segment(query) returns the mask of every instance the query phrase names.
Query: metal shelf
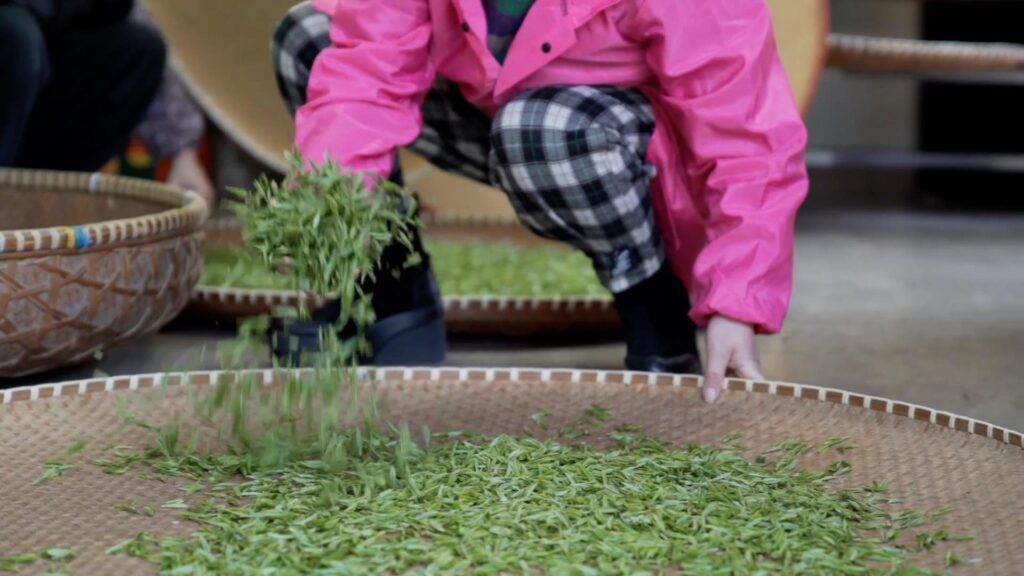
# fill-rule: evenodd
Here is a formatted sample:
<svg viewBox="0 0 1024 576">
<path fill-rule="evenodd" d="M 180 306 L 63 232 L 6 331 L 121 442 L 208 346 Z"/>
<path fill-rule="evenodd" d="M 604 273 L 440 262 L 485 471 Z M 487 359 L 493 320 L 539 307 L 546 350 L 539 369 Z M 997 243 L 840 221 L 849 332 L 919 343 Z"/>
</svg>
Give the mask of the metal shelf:
<svg viewBox="0 0 1024 576">
<path fill-rule="evenodd" d="M 854 168 L 901 171 L 929 169 L 1000 172 L 1005 173 L 1024 173 L 1024 154 L 941 153 L 899 149 L 845 148 L 811 147 L 807 153 L 807 167 L 819 169 Z"/>
</svg>

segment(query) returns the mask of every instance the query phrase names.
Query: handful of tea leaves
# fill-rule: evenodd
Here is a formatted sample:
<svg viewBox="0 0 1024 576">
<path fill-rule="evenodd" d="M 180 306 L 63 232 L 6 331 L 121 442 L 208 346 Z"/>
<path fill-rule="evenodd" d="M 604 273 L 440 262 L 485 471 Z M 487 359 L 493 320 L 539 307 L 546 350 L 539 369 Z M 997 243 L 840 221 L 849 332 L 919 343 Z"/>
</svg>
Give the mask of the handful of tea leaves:
<svg viewBox="0 0 1024 576">
<path fill-rule="evenodd" d="M 292 169 L 282 182 L 262 178 L 255 183 L 253 190 L 233 189 L 240 202 L 234 207 L 244 224 L 244 237 L 247 245 L 261 257 L 263 265 L 272 270 L 286 270 L 299 289 L 341 299 L 343 313 L 342 324 L 353 322 L 359 327 L 366 327 L 375 320 L 372 305 L 362 286 L 381 273 L 398 273 L 379 270 L 381 256 L 386 248 L 396 243 L 411 248 L 413 230 L 419 225 L 414 197 L 401 187 L 383 180 L 371 188 L 362 174 L 343 171 L 331 161 L 305 167 L 300 157 L 290 154 L 289 159 Z"/>
<path fill-rule="evenodd" d="M 363 332 L 376 320 L 371 295 L 363 288 L 373 282 L 378 274 L 400 274 L 403 270 L 381 270 L 383 251 L 396 244 L 411 249 L 414 232 L 419 225 L 414 197 L 397 185 L 382 180 L 371 188 L 363 174 L 342 171 L 333 161 L 306 168 L 298 156 L 290 155 L 291 171 L 282 183 L 260 178 L 251 191 L 234 189 L 240 202 L 235 209 L 243 220 L 245 241 L 260 257 L 262 266 L 288 278 L 299 288 L 341 300 L 341 316 L 334 330 L 325 330 L 311 371 L 291 377 L 278 394 L 266 394 L 261 381 L 251 377 L 218 382 L 213 396 L 197 397 L 196 411 L 216 423 L 230 417 L 233 447 L 254 469 L 278 466 L 299 459 L 312 459 L 333 465 L 348 462 L 347 429 L 339 419 L 347 413 L 349 425 L 373 416 L 361 402 L 354 368 L 358 353 L 367 351 Z M 262 341 L 269 322 L 259 317 L 241 324 L 238 345 L 221 358 L 245 358 L 244 349 Z M 339 335 L 346 326 L 355 326 L 355 336 L 343 341 Z M 158 429 L 166 440 L 169 433 L 177 443 L 177 428 Z"/>
</svg>

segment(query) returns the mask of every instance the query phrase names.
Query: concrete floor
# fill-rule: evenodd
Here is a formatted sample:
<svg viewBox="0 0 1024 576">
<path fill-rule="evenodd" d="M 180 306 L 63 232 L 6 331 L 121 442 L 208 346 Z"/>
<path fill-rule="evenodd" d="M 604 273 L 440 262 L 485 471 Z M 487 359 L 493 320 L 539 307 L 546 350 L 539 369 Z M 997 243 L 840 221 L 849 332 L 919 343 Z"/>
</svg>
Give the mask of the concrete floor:
<svg viewBox="0 0 1024 576">
<path fill-rule="evenodd" d="M 899 176 L 828 173 L 815 177 L 815 192 L 799 222 L 796 287 L 791 315 L 784 334 L 761 342 L 765 375 L 778 380 L 836 387 L 908 401 L 982 419 L 1020 430 L 1024 428 L 1024 213 L 999 214 L 911 211 L 906 203 L 907 178 Z M 98 368 L 115 375 L 217 365 L 208 352 L 203 360 L 200 350 L 231 334 L 181 324 L 165 332 L 110 352 L 99 364 L 17 382 L 21 384 L 89 377 Z M 625 350 L 616 342 L 534 342 L 506 341 L 453 341 L 449 364 L 460 366 L 573 367 L 619 369 Z"/>
</svg>

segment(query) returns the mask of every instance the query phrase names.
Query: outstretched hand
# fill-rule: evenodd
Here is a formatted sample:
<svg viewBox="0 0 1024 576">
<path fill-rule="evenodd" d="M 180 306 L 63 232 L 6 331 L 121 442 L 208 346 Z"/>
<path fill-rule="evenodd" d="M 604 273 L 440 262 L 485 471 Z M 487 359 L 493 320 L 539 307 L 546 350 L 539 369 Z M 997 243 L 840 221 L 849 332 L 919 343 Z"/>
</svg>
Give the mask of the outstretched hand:
<svg viewBox="0 0 1024 576">
<path fill-rule="evenodd" d="M 722 316 L 716 316 L 710 321 L 706 332 L 708 360 L 703 391 L 704 400 L 713 404 L 720 396 L 725 384 L 725 379 L 730 376 L 758 380 L 763 380 L 756 340 L 756 334 L 753 326 Z"/>
</svg>

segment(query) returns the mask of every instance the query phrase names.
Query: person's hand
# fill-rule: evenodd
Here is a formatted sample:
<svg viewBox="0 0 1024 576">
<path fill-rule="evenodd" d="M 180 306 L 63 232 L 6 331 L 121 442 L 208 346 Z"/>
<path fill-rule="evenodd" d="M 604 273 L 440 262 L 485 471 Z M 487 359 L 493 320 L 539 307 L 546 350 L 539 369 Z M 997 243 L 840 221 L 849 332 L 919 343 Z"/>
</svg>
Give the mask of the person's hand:
<svg viewBox="0 0 1024 576">
<path fill-rule="evenodd" d="M 182 152 L 173 158 L 168 178 L 168 183 L 195 192 L 204 198 L 212 209 L 216 199 L 216 192 L 212 183 L 201 163 L 197 151 L 193 149 L 189 149 Z"/>
<path fill-rule="evenodd" d="M 706 331 L 708 361 L 703 392 L 704 399 L 710 403 L 715 402 L 721 394 L 727 377 L 732 376 L 756 380 L 764 380 L 760 370 L 760 364 L 754 327 L 724 316 L 716 316 L 711 319 Z"/>
</svg>

